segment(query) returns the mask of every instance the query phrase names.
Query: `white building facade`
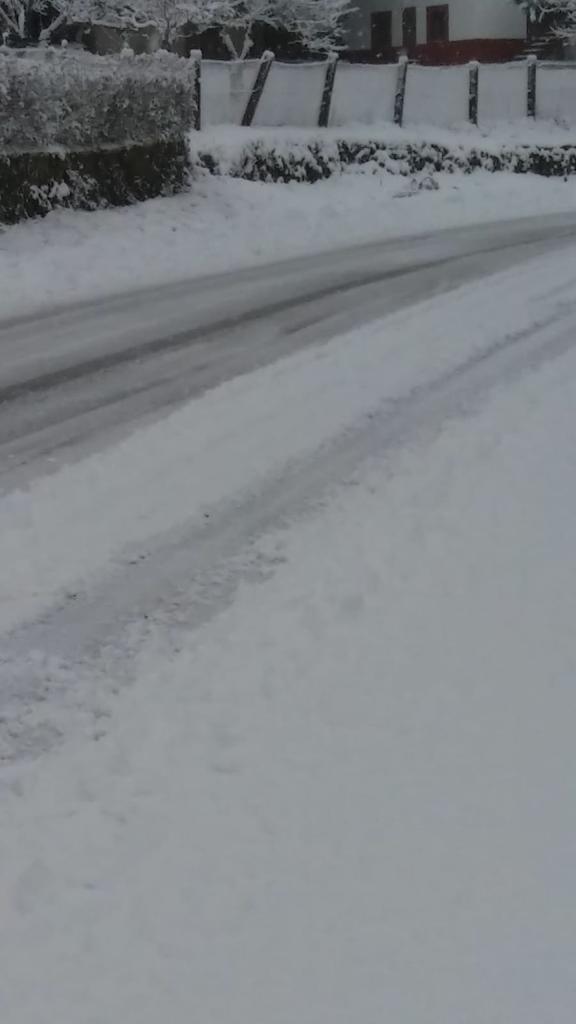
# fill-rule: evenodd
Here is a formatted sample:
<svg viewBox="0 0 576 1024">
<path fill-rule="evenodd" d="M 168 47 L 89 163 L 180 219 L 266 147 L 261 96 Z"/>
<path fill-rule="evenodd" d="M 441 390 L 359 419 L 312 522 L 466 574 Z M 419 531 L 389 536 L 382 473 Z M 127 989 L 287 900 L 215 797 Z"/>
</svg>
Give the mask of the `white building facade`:
<svg viewBox="0 0 576 1024">
<path fill-rule="evenodd" d="M 525 12 L 512 0 L 450 0 L 446 4 L 430 3 L 425 0 L 355 0 L 357 10 L 349 19 L 347 27 L 348 46 L 351 51 L 383 59 L 391 58 L 402 52 L 425 63 L 460 63 L 475 59 L 487 61 L 508 60 L 520 54 L 526 46 L 527 22 Z"/>
</svg>

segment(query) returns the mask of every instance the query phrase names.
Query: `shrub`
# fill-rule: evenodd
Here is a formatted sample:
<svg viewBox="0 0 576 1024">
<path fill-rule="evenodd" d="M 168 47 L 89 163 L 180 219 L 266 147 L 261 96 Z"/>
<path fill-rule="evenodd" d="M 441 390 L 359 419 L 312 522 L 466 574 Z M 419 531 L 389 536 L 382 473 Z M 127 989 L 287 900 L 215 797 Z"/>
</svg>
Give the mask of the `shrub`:
<svg viewBox="0 0 576 1024">
<path fill-rule="evenodd" d="M 46 49 L 20 52 L 4 50 L 0 55 L 0 150 L 20 151 L 65 149 L 70 150 L 96 150 L 106 146 L 149 144 L 183 138 L 193 123 L 195 109 L 194 62 L 161 51 L 154 55 L 103 57 L 95 56 L 79 51 Z"/>
<path fill-rule="evenodd" d="M 188 184 L 188 162 L 185 144 L 181 139 L 150 144 L 65 152 L 30 152 L 7 155 L 0 153 L 0 223 L 13 223 L 24 218 L 43 215 L 58 207 L 92 210 L 104 206 L 125 204 L 181 191 Z"/>
<path fill-rule="evenodd" d="M 345 140 L 273 141 L 251 138 L 241 145 L 234 144 L 230 149 L 204 148 L 201 136 L 195 136 L 191 151 L 192 168 L 215 174 L 225 174 L 254 181 L 281 182 L 299 181 L 313 183 L 344 171 L 350 167 L 361 167 L 365 173 L 389 173 L 399 175 L 410 175 L 421 172 L 470 172 L 479 169 L 566 177 L 576 172 L 576 145 L 544 146 L 533 145 L 503 146 L 494 152 L 488 152 L 474 146 L 468 148 L 457 144 L 452 147 L 435 143 L 426 143 Z"/>
</svg>

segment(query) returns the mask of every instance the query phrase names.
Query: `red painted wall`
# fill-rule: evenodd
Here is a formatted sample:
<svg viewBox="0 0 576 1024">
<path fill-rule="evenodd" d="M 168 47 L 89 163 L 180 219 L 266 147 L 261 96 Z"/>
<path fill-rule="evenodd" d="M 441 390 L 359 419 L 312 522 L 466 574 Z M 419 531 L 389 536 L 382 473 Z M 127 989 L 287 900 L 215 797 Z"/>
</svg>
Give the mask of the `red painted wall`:
<svg viewBox="0 0 576 1024">
<path fill-rule="evenodd" d="M 423 64 L 432 65 L 462 64 L 474 60 L 486 63 L 510 61 L 524 52 L 527 45 L 527 41 L 520 39 L 491 39 L 481 38 L 468 40 L 456 40 L 443 43 L 429 43 L 417 45 L 409 57 Z M 342 59 L 354 62 L 379 63 L 389 63 L 396 62 L 400 51 L 391 50 L 384 54 L 377 54 L 369 50 L 350 50 L 342 52 Z"/>
<path fill-rule="evenodd" d="M 430 43 L 417 45 L 414 51 L 410 56 L 422 63 L 435 65 L 448 64 L 460 64 L 475 60 L 487 63 L 508 61 L 522 53 L 526 46 L 526 41 L 521 39 L 494 39 L 480 38 L 467 40 L 456 40 L 443 43 Z"/>
</svg>

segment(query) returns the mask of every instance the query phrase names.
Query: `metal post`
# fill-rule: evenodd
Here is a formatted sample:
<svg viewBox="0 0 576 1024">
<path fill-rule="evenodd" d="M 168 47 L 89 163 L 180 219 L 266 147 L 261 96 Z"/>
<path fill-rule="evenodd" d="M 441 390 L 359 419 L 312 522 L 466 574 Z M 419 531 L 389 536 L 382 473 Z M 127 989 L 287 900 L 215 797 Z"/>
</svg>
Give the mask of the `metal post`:
<svg viewBox="0 0 576 1024">
<path fill-rule="evenodd" d="M 202 53 L 199 49 L 190 52 L 189 59 L 195 62 L 193 91 L 195 108 L 194 115 L 193 129 L 200 132 L 202 125 L 202 113 L 201 109 L 202 91 Z"/>
<path fill-rule="evenodd" d="M 254 117 L 261 97 L 274 59 L 274 55 L 271 51 L 267 51 L 262 55 L 260 64 L 241 122 L 242 126 L 250 126 L 253 122 Z"/>
<path fill-rule="evenodd" d="M 531 118 L 536 118 L 537 79 L 537 57 L 534 55 L 529 55 L 527 59 L 527 116 Z"/>
<path fill-rule="evenodd" d="M 396 89 L 394 107 L 394 123 L 400 127 L 403 123 L 408 61 L 407 56 L 401 55 L 398 62 Z"/>
<path fill-rule="evenodd" d="M 478 107 L 479 85 L 479 65 L 477 61 L 472 61 L 469 65 L 469 84 L 468 107 L 468 119 L 473 125 L 478 125 Z"/>
<path fill-rule="evenodd" d="M 338 55 L 335 53 L 329 55 L 326 65 L 325 77 L 319 112 L 318 126 L 324 128 L 328 126 L 329 120 L 331 103 L 338 59 Z"/>
</svg>

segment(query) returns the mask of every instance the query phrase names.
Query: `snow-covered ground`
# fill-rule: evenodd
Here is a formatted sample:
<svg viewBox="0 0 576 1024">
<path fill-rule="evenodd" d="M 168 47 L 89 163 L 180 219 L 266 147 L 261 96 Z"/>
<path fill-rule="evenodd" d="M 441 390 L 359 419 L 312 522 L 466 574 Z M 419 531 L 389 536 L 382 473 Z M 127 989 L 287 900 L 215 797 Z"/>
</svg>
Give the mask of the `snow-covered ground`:
<svg viewBox="0 0 576 1024">
<path fill-rule="evenodd" d="M 574 1024 L 574 949 L 576 944 L 575 639 L 576 266 L 573 249 L 565 249 L 420 305 L 230 383 L 116 445 L 0 500 L 2 563 L 0 602 L 4 630 L 21 623 L 25 640 L 28 620 L 71 598 L 72 613 L 59 610 L 63 652 L 82 619 L 83 588 L 112 604 L 131 563 L 165 550 L 164 577 L 154 563 L 144 582 L 158 605 L 137 648 L 132 648 L 133 686 L 124 689 L 118 650 L 99 646 L 100 671 L 22 650 L 20 669 L 45 664 L 45 684 L 30 718 L 49 721 L 56 675 L 91 709 L 83 729 L 67 730 L 66 714 L 53 719 L 62 741 L 35 761 L 6 763 L 0 771 L 0 1019 L 3 1024 L 209 1024 L 463 1024 Z M 198 626 L 184 594 L 161 603 L 171 576 L 195 544 L 210 570 L 210 545 L 224 553 L 247 518 L 236 590 Z M 269 190 L 209 181 L 206 195 L 270 196 Z M 199 532 L 206 518 L 219 524 L 209 544 Z M 319 194 L 333 204 L 343 184 Z M 6 636 L 3 671 L 10 674 L 10 643 Z"/>
<path fill-rule="evenodd" d="M 487 126 L 476 126 L 466 122 L 450 127 L 443 127 L 430 123 L 405 124 L 398 126 L 390 122 L 376 122 L 368 124 L 350 122 L 343 126 L 319 130 L 315 127 L 242 127 L 232 124 L 212 126 L 189 135 L 190 152 L 218 150 L 224 157 L 228 153 L 236 155 L 247 142 L 259 141 L 279 149 L 292 149 L 300 143 L 332 144 L 343 139 L 352 142 L 379 142 L 383 144 L 420 144 L 433 143 L 454 150 L 475 148 L 490 153 L 497 153 L 512 147 L 563 146 L 574 146 L 574 126 L 552 121 L 523 117 L 513 121 L 496 121 Z"/>
<path fill-rule="evenodd" d="M 571 248 L 456 292 L 450 300 L 443 295 L 331 341 L 331 346 L 275 363 L 260 372 L 236 378 L 118 443 L 37 480 L 24 490 L 6 493 L 0 502 L 0 628 L 5 631 L 36 617 L 95 574 L 109 568 L 129 546 L 153 545 L 156 538 L 210 512 L 221 503 L 258 486 L 288 462 L 311 454 L 385 403 L 397 401 L 416 388 L 424 388 L 519 333 L 531 333 L 535 324 L 554 325 L 560 314 L 573 311 L 576 271 Z"/>
<path fill-rule="evenodd" d="M 394 177 L 351 174 L 314 185 L 273 185 L 201 177 L 187 194 L 148 202 L 129 208 L 86 213 L 59 211 L 44 219 L 3 229 L 0 234 L 0 319 L 65 302 L 110 294 L 240 266 L 361 241 L 545 212 L 574 210 L 576 206 L 576 178 L 567 181 L 478 172 L 472 175 L 437 175 L 438 191 L 412 194 L 409 180 Z M 230 128 L 219 138 L 238 138 Z"/>
</svg>

